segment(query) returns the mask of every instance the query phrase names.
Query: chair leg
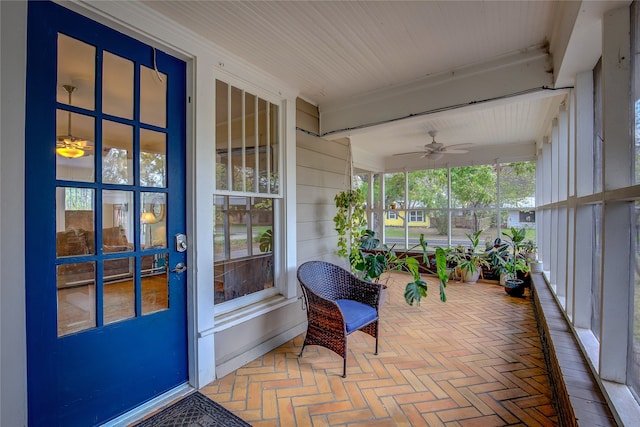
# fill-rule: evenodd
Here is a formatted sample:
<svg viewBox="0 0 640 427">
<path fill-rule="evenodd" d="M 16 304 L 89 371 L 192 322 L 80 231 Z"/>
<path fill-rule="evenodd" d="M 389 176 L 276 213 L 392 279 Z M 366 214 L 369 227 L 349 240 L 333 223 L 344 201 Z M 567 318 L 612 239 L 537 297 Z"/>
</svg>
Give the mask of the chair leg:
<svg viewBox="0 0 640 427">
<path fill-rule="evenodd" d="M 302 357 L 302 354 L 305 348 L 306 344 L 307 343 L 303 344 L 301 351 L 302 352 L 300 352 L 298 357 Z"/>
<path fill-rule="evenodd" d="M 346 356 L 343 360 L 343 373 L 342 378 L 346 378 Z"/>
<path fill-rule="evenodd" d="M 373 354 L 378 355 L 378 336 L 376 336 L 376 340 L 375 353 Z"/>
</svg>

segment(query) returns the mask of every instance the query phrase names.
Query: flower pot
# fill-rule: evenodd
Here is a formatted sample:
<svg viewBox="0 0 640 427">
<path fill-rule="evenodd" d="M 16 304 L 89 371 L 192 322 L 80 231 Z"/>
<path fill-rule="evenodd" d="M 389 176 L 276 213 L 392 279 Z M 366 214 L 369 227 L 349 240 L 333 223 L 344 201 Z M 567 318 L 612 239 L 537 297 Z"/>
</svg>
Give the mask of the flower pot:
<svg viewBox="0 0 640 427">
<path fill-rule="evenodd" d="M 519 279 L 507 279 L 504 286 L 505 292 L 509 295 L 515 297 L 521 297 L 524 295 L 525 285 L 523 280 Z"/>
<path fill-rule="evenodd" d="M 542 261 L 533 261 L 529 263 L 531 273 L 541 273 L 543 270 L 543 266 Z"/>
<path fill-rule="evenodd" d="M 465 283 L 474 284 L 476 283 L 480 276 L 480 269 L 478 268 L 472 273 L 465 269 L 462 273 L 463 273 L 462 278 Z"/>
</svg>

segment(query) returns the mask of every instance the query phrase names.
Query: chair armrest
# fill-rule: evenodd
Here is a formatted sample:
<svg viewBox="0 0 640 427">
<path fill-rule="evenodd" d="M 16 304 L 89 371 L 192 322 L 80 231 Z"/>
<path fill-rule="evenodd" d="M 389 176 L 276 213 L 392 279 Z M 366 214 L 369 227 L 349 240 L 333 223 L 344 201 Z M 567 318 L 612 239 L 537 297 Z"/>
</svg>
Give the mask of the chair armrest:
<svg viewBox="0 0 640 427">
<path fill-rule="evenodd" d="M 378 308 L 379 301 L 382 285 L 378 283 L 366 282 L 355 277 L 354 276 L 350 285 L 349 298 L 350 299 L 366 304 L 374 308 Z"/>
</svg>

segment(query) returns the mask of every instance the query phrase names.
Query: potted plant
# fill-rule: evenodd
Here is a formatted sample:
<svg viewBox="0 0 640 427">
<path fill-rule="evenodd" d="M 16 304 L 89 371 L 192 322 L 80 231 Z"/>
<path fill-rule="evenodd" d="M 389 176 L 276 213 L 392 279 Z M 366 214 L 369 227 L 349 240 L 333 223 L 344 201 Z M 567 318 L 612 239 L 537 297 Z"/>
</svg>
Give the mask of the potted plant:
<svg viewBox="0 0 640 427">
<path fill-rule="evenodd" d="M 334 218 L 335 228 L 338 233 L 338 256 L 345 258 L 350 259 L 353 252 L 359 247 L 362 231 L 366 226 L 366 222 L 364 202 L 365 200 L 363 192 L 359 189 L 341 191 L 334 197 L 337 212 Z M 356 254 L 360 251 L 356 250 Z"/>
<path fill-rule="evenodd" d="M 512 296 L 519 297 L 523 296 L 526 285 L 524 280 L 518 277 L 519 273 L 525 278 L 529 272 L 529 267 L 521 250 L 522 243 L 525 237 L 525 228 L 519 229 L 511 227 L 510 231 L 501 233 L 508 239 L 507 243 L 509 247 L 509 251 L 507 251 L 507 256 L 503 259 L 499 268 L 503 271 L 506 277 L 504 284 L 505 292 Z"/>
<path fill-rule="evenodd" d="M 427 250 L 427 243 L 424 239 L 424 235 L 420 235 L 419 244 L 399 254 L 394 251 L 395 244 L 390 247 L 385 244 L 381 244 L 374 231 L 367 229 L 362 234 L 358 254 L 352 252 L 351 261 L 354 268 L 364 280 L 372 281 L 378 283 L 383 273 L 393 271 L 403 271 L 411 274 L 413 280 L 407 283 L 404 294 L 405 300 L 409 305 L 419 305 L 421 298 L 427 296 L 427 283 L 421 278 L 420 265 L 430 265 Z M 444 289 L 448 280 L 447 270 L 447 257 L 445 249 L 437 247 L 435 252 L 436 266 L 436 272 L 428 271 L 438 276 L 440 283 L 440 299 L 445 303 L 446 297 Z M 419 257 L 409 255 L 409 253 L 419 247 L 423 255 Z"/>
<path fill-rule="evenodd" d="M 535 241 L 529 239 L 524 241 L 521 247 L 521 249 L 525 256 L 526 262 L 530 263 L 538 260 L 537 253 L 537 245 Z"/>
<path fill-rule="evenodd" d="M 485 250 L 486 258 L 490 265 L 492 276 L 500 281 L 500 285 L 504 285 L 505 273 L 504 262 L 509 255 L 509 245 L 500 238 L 496 238 L 493 242 L 487 242 Z"/>
<path fill-rule="evenodd" d="M 490 267 L 490 266 L 485 253 L 478 251 L 478 247 L 482 230 L 479 230 L 473 234 L 465 233 L 470 242 L 470 247 L 459 247 L 450 252 L 449 259 L 454 262 L 459 270 L 462 281 L 473 284 L 482 276 L 482 267 Z"/>
</svg>

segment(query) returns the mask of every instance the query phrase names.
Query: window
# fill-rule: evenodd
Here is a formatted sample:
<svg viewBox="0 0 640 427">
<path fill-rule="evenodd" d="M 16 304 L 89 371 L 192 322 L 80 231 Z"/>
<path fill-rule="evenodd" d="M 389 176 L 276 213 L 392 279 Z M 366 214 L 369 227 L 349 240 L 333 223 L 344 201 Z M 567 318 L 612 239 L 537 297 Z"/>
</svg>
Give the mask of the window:
<svg viewBox="0 0 640 427">
<path fill-rule="evenodd" d="M 424 222 L 424 212 L 422 211 L 410 211 L 409 214 L 409 222 Z"/>
<path fill-rule="evenodd" d="M 276 287 L 274 279 L 276 249 L 274 245 L 276 228 L 275 212 L 281 197 L 279 172 L 280 122 L 278 106 L 245 91 L 218 80 L 216 84 L 216 178 L 213 207 L 215 220 L 214 237 L 214 303 L 221 303 Z"/>
<path fill-rule="evenodd" d="M 398 248 L 411 247 L 417 244 L 423 235 L 430 248 L 468 242 L 466 234 L 482 229 L 481 239 L 486 242 L 500 236 L 502 230 L 513 226 L 527 228 L 526 239 L 536 239 L 535 218 L 535 186 L 536 162 L 516 162 L 501 164 L 422 170 L 384 175 L 384 194 L 385 206 L 398 205 L 399 209 L 385 211 L 384 232 L 385 244 L 394 244 Z M 380 233 L 382 225 L 375 223 L 371 228 Z M 378 208 L 374 206 L 369 213 L 373 219 Z M 377 194 L 379 188 L 374 179 L 373 194 Z M 364 177 L 357 182 L 366 182 Z M 366 191 L 368 186 L 361 185 Z M 409 191 L 405 196 L 405 188 Z"/>
</svg>

